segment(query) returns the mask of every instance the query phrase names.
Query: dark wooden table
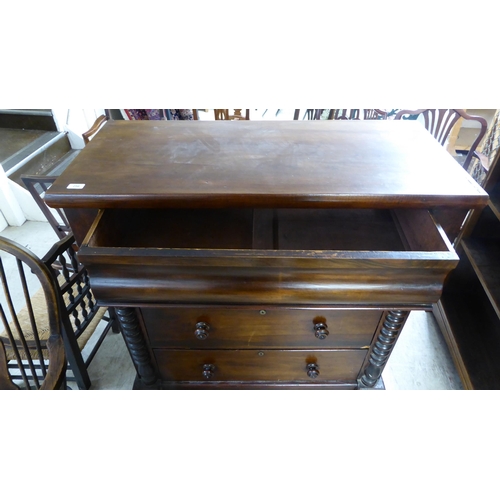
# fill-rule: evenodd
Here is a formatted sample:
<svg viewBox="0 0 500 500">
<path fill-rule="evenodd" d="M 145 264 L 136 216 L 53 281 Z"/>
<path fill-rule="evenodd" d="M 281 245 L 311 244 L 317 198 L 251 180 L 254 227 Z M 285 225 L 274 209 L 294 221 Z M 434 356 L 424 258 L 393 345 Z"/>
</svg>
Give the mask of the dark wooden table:
<svg viewBox="0 0 500 500">
<path fill-rule="evenodd" d="M 429 309 L 438 301 L 445 278 L 458 262 L 452 244 L 469 209 L 485 206 L 488 196 L 419 123 L 403 121 L 217 122 L 116 122 L 109 122 L 48 191 L 46 199 L 51 206 L 64 208 L 80 246 L 80 259 L 88 267 L 95 295 L 103 305 L 115 306 L 138 374 L 136 387 L 191 388 L 362 388 L 375 386 L 411 309 Z"/>
</svg>

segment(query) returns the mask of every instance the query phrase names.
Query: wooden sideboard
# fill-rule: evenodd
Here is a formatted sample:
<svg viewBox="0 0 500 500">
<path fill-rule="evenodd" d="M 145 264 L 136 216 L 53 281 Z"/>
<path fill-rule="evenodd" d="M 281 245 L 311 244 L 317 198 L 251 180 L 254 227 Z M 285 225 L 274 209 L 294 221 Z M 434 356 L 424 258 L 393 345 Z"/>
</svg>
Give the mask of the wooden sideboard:
<svg viewBox="0 0 500 500">
<path fill-rule="evenodd" d="M 115 306 L 137 374 L 135 388 L 368 388 L 375 387 L 411 309 L 430 309 L 440 298 L 444 280 L 459 261 L 452 244 L 468 211 L 486 206 L 488 196 L 419 123 L 405 121 L 223 122 L 117 122 L 110 121 L 47 192 L 47 204 L 65 209 L 80 247 L 79 257 L 89 270 L 94 294 L 102 305 Z"/>
<path fill-rule="evenodd" d="M 500 186 L 500 156 L 497 155 L 489 168 L 485 181 L 485 189 L 490 197 L 487 207 L 481 211 L 473 211 L 468 218 L 456 246 L 460 259 L 459 265 L 450 275 L 445 285 L 441 299 L 433 307 L 436 318 L 445 338 L 465 389 L 488 390 L 500 389 Z"/>
</svg>

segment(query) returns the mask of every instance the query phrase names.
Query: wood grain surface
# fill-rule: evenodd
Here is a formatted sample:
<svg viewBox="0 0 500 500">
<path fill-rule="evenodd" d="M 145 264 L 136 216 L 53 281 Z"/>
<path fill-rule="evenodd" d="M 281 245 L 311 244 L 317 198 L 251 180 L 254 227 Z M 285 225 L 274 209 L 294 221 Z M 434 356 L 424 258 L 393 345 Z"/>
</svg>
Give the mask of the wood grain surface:
<svg viewBox="0 0 500 500">
<path fill-rule="evenodd" d="M 187 207 L 191 208 L 250 207 L 368 207 L 375 208 L 442 206 L 465 206 L 469 208 L 483 206 L 488 202 L 486 194 L 448 153 L 419 123 L 406 121 L 325 121 L 231 122 L 109 121 L 45 195 L 48 204 L 55 207 L 108 208 L 126 205 L 130 208 Z M 67 188 L 75 184 L 84 184 L 82 189 Z"/>
</svg>

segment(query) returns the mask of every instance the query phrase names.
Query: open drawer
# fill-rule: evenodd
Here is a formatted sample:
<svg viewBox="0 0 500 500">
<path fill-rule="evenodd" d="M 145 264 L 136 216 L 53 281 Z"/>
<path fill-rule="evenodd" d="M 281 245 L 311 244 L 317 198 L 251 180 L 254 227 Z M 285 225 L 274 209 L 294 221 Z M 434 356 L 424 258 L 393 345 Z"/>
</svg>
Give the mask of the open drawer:
<svg viewBox="0 0 500 500">
<path fill-rule="evenodd" d="M 101 303 L 129 305 L 173 303 L 278 304 L 312 304 L 321 305 L 354 304 L 394 306 L 426 306 L 438 301 L 445 277 L 457 264 L 458 258 L 444 232 L 426 210 L 322 209 L 109 209 L 100 211 L 80 249 L 79 258 L 88 267 L 94 292 Z"/>
</svg>

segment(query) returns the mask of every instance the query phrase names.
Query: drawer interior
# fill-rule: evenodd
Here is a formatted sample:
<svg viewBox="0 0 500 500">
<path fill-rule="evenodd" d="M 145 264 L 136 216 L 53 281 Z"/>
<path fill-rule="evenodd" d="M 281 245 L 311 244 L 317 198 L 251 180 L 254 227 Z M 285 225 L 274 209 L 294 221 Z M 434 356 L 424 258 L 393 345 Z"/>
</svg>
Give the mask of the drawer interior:
<svg viewBox="0 0 500 500">
<path fill-rule="evenodd" d="M 451 247 L 443 232 L 438 229 L 429 213 L 425 210 L 341 209 L 111 209 L 101 211 L 84 244 L 93 247 L 204 249 L 314 250 L 349 251 L 448 251 Z"/>
</svg>

